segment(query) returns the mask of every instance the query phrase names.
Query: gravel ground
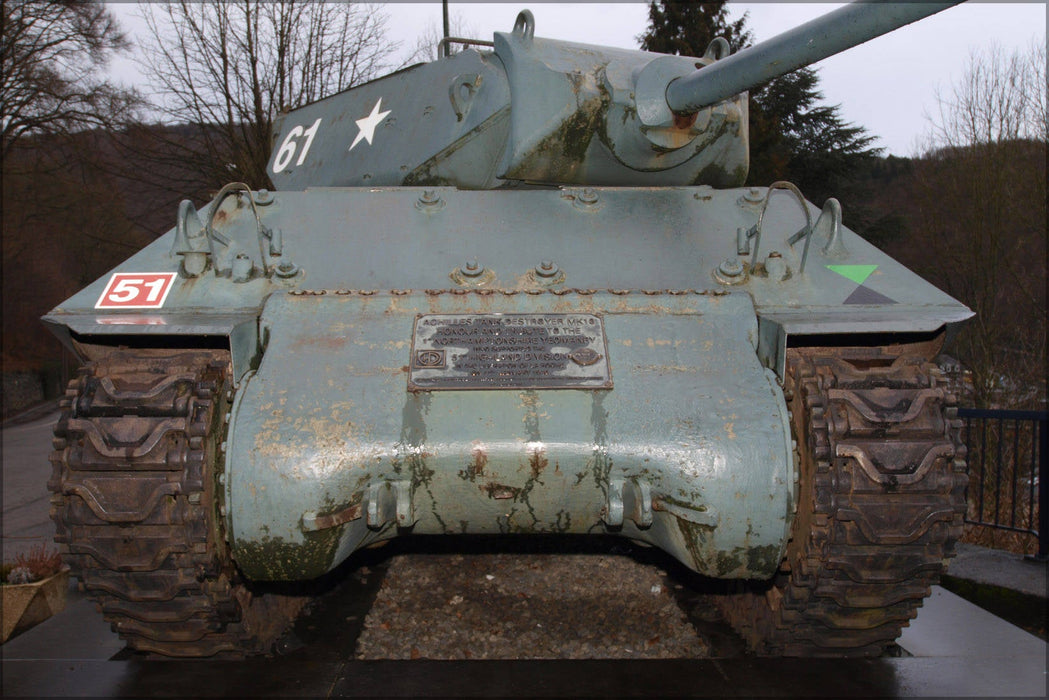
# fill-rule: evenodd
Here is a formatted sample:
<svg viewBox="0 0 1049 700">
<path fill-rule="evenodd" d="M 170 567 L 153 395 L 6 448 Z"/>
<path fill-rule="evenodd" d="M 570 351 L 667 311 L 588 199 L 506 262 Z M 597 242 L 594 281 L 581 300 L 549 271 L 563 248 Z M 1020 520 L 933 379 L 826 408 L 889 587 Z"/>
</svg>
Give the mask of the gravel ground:
<svg viewBox="0 0 1049 700">
<path fill-rule="evenodd" d="M 394 557 L 358 640 L 357 659 L 388 659 L 699 658 L 709 656 L 709 646 L 697 634 L 677 604 L 659 568 L 622 556 L 590 554 L 402 554 Z"/>
</svg>

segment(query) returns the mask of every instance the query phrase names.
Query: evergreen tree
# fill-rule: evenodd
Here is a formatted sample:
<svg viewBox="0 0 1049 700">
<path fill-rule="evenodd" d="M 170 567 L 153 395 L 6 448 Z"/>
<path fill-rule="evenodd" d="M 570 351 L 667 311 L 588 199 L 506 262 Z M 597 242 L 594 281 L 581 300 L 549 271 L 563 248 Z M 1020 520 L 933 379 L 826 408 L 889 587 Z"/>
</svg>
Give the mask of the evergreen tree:
<svg viewBox="0 0 1049 700">
<path fill-rule="evenodd" d="M 829 196 L 843 197 L 852 176 L 868 168 L 880 149 L 870 147 L 875 138 L 862 127 L 843 122 L 837 106 L 821 105 L 817 71 L 804 68 L 750 89 L 750 171 L 747 184 L 766 185 L 776 180 L 788 180 L 797 184 L 810 200 L 820 205 Z M 733 23 L 729 21 L 726 1 L 701 3 L 678 0 L 659 0 L 649 5 L 649 28 L 638 39 L 643 50 L 701 57 L 710 43 L 717 36 L 725 37 L 734 52 L 751 45 L 753 38 L 746 26 L 747 13 Z"/>
<path fill-rule="evenodd" d="M 702 56 L 711 41 L 719 35 L 727 40 L 733 52 L 751 44 L 752 36 L 746 28 L 747 13 L 733 24 L 729 22 L 725 1 L 700 3 L 675 0 L 649 3 L 649 29 L 637 38 L 643 50 L 660 53 L 693 56 Z"/>
</svg>

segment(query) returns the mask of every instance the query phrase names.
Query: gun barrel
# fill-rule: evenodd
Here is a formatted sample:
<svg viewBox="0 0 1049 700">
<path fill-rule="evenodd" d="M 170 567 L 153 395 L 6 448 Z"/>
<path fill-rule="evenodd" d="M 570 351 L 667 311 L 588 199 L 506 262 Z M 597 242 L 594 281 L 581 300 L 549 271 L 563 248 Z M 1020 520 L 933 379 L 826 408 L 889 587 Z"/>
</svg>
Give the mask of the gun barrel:
<svg viewBox="0 0 1049 700">
<path fill-rule="evenodd" d="M 871 1 L 859 0 L 716 62 L 690 75 L 672 80 L 666 88 L 667 105 L 676 114 L 689 114 L 779 76 L 823 59 L 958 4 L 961 0 L 940 3 Z"/>
</svg>

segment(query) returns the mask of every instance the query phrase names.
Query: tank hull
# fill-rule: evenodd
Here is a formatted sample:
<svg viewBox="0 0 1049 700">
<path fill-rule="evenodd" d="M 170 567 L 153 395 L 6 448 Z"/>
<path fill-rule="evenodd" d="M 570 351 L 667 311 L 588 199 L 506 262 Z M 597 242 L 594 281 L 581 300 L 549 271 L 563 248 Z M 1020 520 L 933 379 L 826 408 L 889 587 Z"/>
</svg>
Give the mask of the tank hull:
<svg viewBox="0 0 1049 700">
<path fill-rule="evenodd" d="M 313 578 L 332 568 L 361 546 L 399 534 L 616 533 L 659 546 L 702 574 L 721 577 L 768 578 L 780 562 L 790 528 L 796 480 L 786 406 L 775 376 L 757 360 L 757 325 L 749 295 L 738 293 L 526 293 L 456 294 L 433 291 L 400 295 L 327 292 L 273 296 L 262 313 L 262 329 L 270 339 L 261 367 L 243 383 L 231 416 L 225 469 L 227 514 L 234 556 L 248 577 L 280 580 Z M 550 384 L 572 384 L 570 375 L 558 380 L 548 363 L 529 359 L 531 341 L 491 352 L 497 375 L 474 370 L 452 389 L 413 390 L 413 328 L 431 319 L 496 323 L 499 330 L 457 335 L 444 346 L 451 355 L 473 351 L 479 340 L 532 338 L 512 329 L 556 325 L 581 316 L 592 322 L 589 332 L 604 334 L 608 377 L 599 388 L 550 388 Z M 547 356 L 569 352 L 569 336 L 555 336 Z M 723 358 L 737 358 L 728 372 Z"/>
</svg>

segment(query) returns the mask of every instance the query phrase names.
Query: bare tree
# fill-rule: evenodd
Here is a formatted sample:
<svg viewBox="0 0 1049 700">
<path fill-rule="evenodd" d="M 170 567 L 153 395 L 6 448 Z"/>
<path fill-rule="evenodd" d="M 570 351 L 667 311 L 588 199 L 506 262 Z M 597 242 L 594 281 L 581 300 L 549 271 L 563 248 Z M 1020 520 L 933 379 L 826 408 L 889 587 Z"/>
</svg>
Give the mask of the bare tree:
<svg viewBox="0 0 1049 700">
<path fill-rule="evenodd" d="M 383 70 L 397 46 L 384 40 L 385 16 L 373 6 L 347 2 L 323 3 L 300 0 L 221 0 L 207 3 L 183 1 L 159 5 L 142 5 L 149 35 L 143 48 L 144 67 L 164 122 L 193 125 L 190 136 L 154 130 L 163 143 L 157 144 L 153 154 L 203 176 L 209 187 L 216 188 L 235 178 L 256 187 L 270 187 L 266 168 L 274 134 L 274 123 L 279 114 L 375 77 Z"/>
<path fill-rule="evenodd" d="M 108 60 L 131 46 L 107 8 L 100 2 L 3 0 L 0 4 L 0 141 L 2 145 L 2 198 L 0 202 L 0 295 L 4 300 L 0 352 L 2 366 L 39 369 L 60 352 L 58 344 L 37 320 L 42 313 L 139 246 L 128 237 L 131 229 L 120 211 L 120 194 L 94 165 L 102 130 L 127 119 L 141 103 L 137 93 L 102 79 Z"/>
<path fill-rule="evenodd" d="M 956 345 L 959 357 L 972 371 L 978 405 L 1036 404 L 1045 398 L 1046 324 L 1046 92 L 1045 39 L 1022 51 L 1008 52 L 997 46 L 971 56 L 964 74 L 948 93 L 938 95 L 939 111 L 932 124 L 930 141 L 919 167 L 920 197 L 925 255 L 936 261 L 938 284 L 973 308 L 978 316 L 967 324 Z"/>
<path fill-rule="evenodd" d="M 1032 41 L 1028 48 L 1008 53 L 999 45 L 993 45 L 983 51 L 972 51 L 964 74 L 948 93 L 937 92 L 938 112 L 932 122 L 932 147 L 937 148 L 960 148 L 1003 143 L 1026 139 L 1046 141 L 1047 135 L 1046 96 L 1046 50 L 1043 36 L 1042 41 Z"/>
<path fill-rule="evenodd" d="M 438 51 L 439 45 L 443 37 L 443 28 L 436 23 L 431 23 L 417 39 L 414 48 L 410 54 L 406 63 L 429 62 L 435 61 L 439 58 Z M 451 15 L 449 23 L 450 37 L 470 39 L 471 38 L 481 38 L 476 27 L 465 21 L 462 13 L 456 12 Z M 457 53 L 469 47 L 465 44 L 454 43 L 449 46 L 449 54 Z"/>
<path fill-rule="evenodd" d="M 101 3 L 66 0 L 57 2 L 30 2 L 23 0 L 4 0 L 0 5 L 1 40 L 0 47 L 0 130 L 4 158 L 22 136 L 34 133 L 59 133 L 80 128 L 106 126 L 115 117 L 125 114 L 138 103 L 135 92 L 117 87 L 99 77 L 113 53 L 129 50 L 130 45 L 111 14 Z"/>
</svg>

